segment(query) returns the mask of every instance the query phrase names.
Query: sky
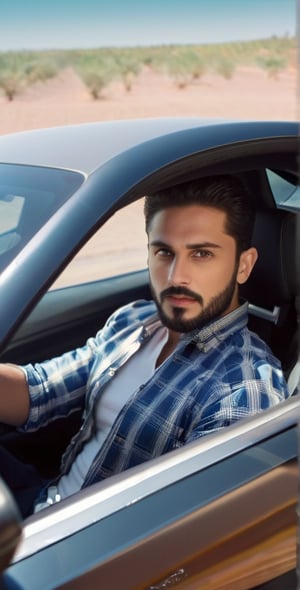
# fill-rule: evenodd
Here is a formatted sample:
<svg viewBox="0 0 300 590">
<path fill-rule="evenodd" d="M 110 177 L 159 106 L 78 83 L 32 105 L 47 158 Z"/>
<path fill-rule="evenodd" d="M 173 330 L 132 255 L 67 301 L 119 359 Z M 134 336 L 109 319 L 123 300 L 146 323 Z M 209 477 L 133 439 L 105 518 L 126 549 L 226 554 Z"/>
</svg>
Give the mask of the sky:
<svg viewBox="0 0 300 590">
<path fill-rule="evenodd" d="M 0 51 L 20 50 L 61 49 L 108 47 L 122 47 L 193 43 L 198 44 L 250 40 L 285 35 L 294 36 L 296 32 L 296 7 L 299 0 L 0 0 Z"/>
</svg>

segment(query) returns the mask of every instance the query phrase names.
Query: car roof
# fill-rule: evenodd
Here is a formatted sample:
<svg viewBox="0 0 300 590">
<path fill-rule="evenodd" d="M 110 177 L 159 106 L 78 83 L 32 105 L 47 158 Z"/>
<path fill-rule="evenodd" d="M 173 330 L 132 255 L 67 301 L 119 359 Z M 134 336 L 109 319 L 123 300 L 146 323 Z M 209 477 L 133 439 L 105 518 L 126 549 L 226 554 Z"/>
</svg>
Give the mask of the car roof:
<svg viewBox="0 0 300 590">
<path fill-rule="evenodd" d="M 151 119 L 137 119 L 100 122 L 43 129 L 0 136 L 0 162 L 6 163 L 53 167 L 79 171 L 87 175 L 118 154 L 138 145 L 151 140 L 190 129 L 206 130 L 203 136 L 204 143 L 203 148 L 208 147 L 204 140 L 208 131 L 214 132 L 213 145 L 222 145 L 223 141 L 227 144 L 233 141 L 287 135 L 295 136 L 298 132 L 298 124 L 291 122 L 280 122 L 228 121 L 221 119 L 182 118 L 155 118 Z"/>
<path fill-rule="evenodd" d="M 42 129 L 16 133 L 0 137 L 0 161 L 5 162 L 56 167 L 76 170 L 89 174 L 103 163 L 123 151 L 147 140 L 163 135 L 189 128 L 197 127 L 210 123 L 199 119 L 187 118 L 171 119 L 148 119 L 99 122 Z"/>
</svg>

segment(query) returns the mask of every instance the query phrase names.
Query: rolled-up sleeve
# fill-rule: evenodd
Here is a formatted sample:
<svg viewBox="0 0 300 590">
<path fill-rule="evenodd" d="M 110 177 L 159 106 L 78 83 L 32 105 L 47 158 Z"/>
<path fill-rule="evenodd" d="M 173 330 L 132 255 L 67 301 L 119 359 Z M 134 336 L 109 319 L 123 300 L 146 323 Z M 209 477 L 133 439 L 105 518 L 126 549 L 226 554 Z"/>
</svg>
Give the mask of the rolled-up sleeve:
<svg viewBox="0 0 300 590">
<path fill-rule="evenodd" d="M 76 411 L 84 408 L 87 391 L 90 385 L 92 375 L 95 367 L 101 366 L 101 359 L 110 355 L 113 349 L 119 345 L 118 335 L 125 328 L 133 324 L 137 316 L 146 317 L 153 314 L 155 307 L 153 303 L 141 300 L 120 308 L 109 317 L 105 325 L 97 333 L 95 337 L 89 338 L 85 346 L 64 354 L 56 358 L 41 363 L 31 364 L 22 367 L 25 374 L 28 385 L 30 397 L 30 409 L 28 419 L 18 430 L 23 431 L 33 431 L 60 417 L 66 417 Z"/>
<path fill-rule="evenodd" d="M 71 352 L 66 353 L 61 356 L 42 363 L 30 364 L 22 367 L 25 373 L 29 390 L 30 398 L 30 409 L 27 422 L 18 430 L 25 431 L 33 431 L 47 424 L 57 418 L 68 416 L 77 410 L 83 409 L 88 378 L 97 352 L 97 338 L 91 338 L 84 347 L 75 350 Z"/>
</svg>

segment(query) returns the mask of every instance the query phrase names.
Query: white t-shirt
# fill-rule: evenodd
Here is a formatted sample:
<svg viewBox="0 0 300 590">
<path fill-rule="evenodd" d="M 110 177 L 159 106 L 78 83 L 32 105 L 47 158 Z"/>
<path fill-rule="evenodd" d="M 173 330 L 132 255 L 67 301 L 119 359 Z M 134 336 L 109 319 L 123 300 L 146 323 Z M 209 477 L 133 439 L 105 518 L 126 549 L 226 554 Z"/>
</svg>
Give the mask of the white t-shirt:
<svg viewBox="0 0 300 590">
<path fill-rule="evenodd" d="M 62 476 L 58 484 L 58 492 L 62 500 L 80 490 L 86 475 L 92 463 L 94 458 L 102 446 L 115 420 L 122 408 L 133 394 L 135 393 L 142 384 L 148 381 L 155 371 L 155 367 L 156 361 L 161 351 L 167 340 L 168 334 L 167 328 L 161 327 L 153 336 L 148 343 L 137 352 L 118 372 L 114 379 L 109 382 L 95 408 L 96 416 L 96 433 L 85 445 L 74 461 L 68 474 Z"/>
</svg>

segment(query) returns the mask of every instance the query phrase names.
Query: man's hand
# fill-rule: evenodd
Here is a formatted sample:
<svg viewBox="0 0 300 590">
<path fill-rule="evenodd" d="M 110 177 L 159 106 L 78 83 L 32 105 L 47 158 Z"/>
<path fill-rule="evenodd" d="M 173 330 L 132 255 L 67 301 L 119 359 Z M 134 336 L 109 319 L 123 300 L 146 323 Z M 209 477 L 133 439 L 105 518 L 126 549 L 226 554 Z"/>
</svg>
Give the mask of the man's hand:
<svg viewBox="0 0 300 590">
<path fill-rule="evenodd" d="M 29 393 L 25 375 L 22 369 L 16 365 L 8 364 L 0 364 L 0 422 L 16 426 L 20 426 L 25 423 L 28 417 L 29 409 Z"/>
</svg>

